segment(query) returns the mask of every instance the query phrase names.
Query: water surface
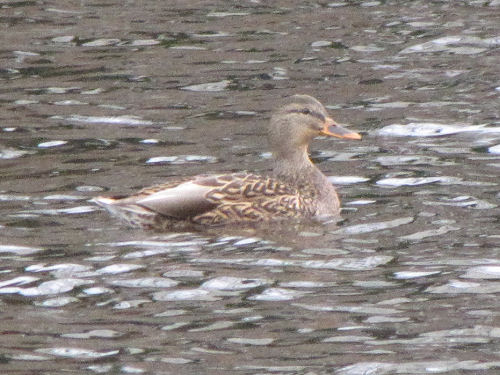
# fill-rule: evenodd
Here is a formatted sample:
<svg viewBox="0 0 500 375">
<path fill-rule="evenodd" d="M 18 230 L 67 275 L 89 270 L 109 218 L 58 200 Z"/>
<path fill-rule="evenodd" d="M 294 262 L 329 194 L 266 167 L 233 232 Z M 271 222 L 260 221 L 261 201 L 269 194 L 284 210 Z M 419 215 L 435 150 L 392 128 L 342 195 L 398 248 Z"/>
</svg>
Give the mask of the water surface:
<svg viewBox="0 0 500 375">
<path fill-rule="evenodd" d="M 496 374 L 500 368 L 499 347 L 500 238 L 499 215 L 500 130 L 498 64 L 500 40 L 500 2 L 496 1 L 455 1 L 219 2 L 68 2 L 10 1 L 1 3 L 0 104 L 0 248 L 1 366 L 4 373 L 49 374 L 57 373 L 308 374 Z M 152 233 L 126 228 L 88 201 L 100 194 L 125 194 L 170 177 L 245 169 L 265 174 L 270 167 L 264 128 L 270 113 L 282 97 L 295 93 L 312 94 L 321 100 L 338 121 L 363 132 L 362 143 L 318 138 L 312 146 L 312 157 L 338 187 L 343 203 L 342 220 L 337 225 L 295 224 L 263 231 L 214 230 L 192 233 Z"/>
</svg>

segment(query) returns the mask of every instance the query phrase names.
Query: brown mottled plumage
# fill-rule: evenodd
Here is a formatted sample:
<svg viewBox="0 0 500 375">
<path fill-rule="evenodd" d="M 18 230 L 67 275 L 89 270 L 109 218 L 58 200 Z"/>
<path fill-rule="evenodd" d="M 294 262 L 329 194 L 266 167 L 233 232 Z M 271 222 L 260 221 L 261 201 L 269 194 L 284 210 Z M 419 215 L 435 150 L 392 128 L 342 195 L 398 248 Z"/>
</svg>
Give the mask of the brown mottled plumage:
<svg viewBox="0 0 500 375">
<path fill-rule="evenodd" d="M 114 197 L 97 197 L 94 201 L 131 225 L 149 229 L 170 230 L 191 225 L 208 226 L 258 222 L 289 218 L 310 218 L 316 216 L 337 215 L 340 210 L 340 203 L 334 187 L 308 157 L 308 146 L 312 139 L 320 135 L 351 139 L 361 139 L 360 135 L 336 124 L 328 115 L 322 104 L 314 98 L 306 95 L 296 95 L 289 98 L 289 102 L 275 112 L 271 119 L 268 135 L 274 158 L 273 173 L 270 177 L 241 172 L 229 174 L 203 175 L 178 179 L 144 189 L 133 195 L 124 198 Z"/>
</svg>

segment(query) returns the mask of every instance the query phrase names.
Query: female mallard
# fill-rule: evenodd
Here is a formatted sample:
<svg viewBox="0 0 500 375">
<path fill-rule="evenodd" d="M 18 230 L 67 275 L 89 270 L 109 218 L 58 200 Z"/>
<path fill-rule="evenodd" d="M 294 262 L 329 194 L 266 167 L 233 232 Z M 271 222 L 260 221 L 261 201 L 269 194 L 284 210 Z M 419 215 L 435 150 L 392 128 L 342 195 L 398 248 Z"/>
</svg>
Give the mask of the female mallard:
<svg viewBox="0 0 500 375">
<path fill-rule="evenodd" d="M 94 201 L 131 225 L 147 229 L 166 230 L 182 227 L 188 225 L 223 225 L 235 223 L 252 223 L 287 218 L 306 218 L 336 215 L 340 212 L 340 204 L 336 191 L 326 177 L 310 160 L 308 154 L 308 147 L 313 138 L 320 136 L 328 136 L 356 140 L 362 139 L 359 134 L 341 127 L 329 117 L 323 105 L 313 97 L 305 95 L 293 95 L 287 103 L 272 115 L 268 133 L 269 142 L 274 156 L 273 176 L 261 176 L 245 172 L 226 174 L 203 175 L 179 179 L 144 189 L 133 195 L 126 197 L 97 197 Z"/>
</svg>

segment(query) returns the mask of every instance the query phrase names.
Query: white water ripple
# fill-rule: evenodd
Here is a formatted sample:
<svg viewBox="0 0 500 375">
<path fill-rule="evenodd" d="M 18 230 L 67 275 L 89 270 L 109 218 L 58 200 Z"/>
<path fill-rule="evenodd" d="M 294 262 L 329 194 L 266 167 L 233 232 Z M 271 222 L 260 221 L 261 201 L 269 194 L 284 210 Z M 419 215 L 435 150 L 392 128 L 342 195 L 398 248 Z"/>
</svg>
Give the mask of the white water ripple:
<svg viewBox="0 0 500 375">
<path fill-rule="evenodd" d="M 406 137 L 432 137 L 457 134 L 460 133 L 470 132 L 487 133 L 500 133 L 500 127 L 486 127 L 487 124 L 475 125 L 471 125 L 462 123 L 458 124 L 446 124 L 426 122 L 420 122 L 413 123 L 413 122 L 405 125 L 401 124 L 396 124 L 388 125 L 376 131 L 375 134 L 381 136 Z"/>
<path fill-rule="evenodd" d="M 114 356 L 118 354 L 120 350 L 103 351 L 103 352 L 80 348 L 62 347 L 54 347 L 52 348 L 41 348 L 36 350 L 36 352 L 52 355 L 58 357 L 65 357 L 84 360 L 91 360 L 106 357 Z"/>
<path fill-rule="evenodd" d="M 224 80 L 217 82 L 213 82 L 198 84 L 187 86 L 181 88 L 182 90 L 200 92 L 218 92 L 226 90 L 229 85 L 231 84 L 231 80 Z"/>
<path fill-rule="evenodd" d="M 261 293 L 257 295 L 252 296 L 248 298 L 249 300 L 268 301 L 287 301 L 296 299 L 310 292 L 300 291 L 282 288 L 268 288 Z"/>
<path fill-rule="evenodd" d="M 342 228 L 333 233 L 346 234 L 360 234 L 389 229 L 397 227 L 411 223 L 414 221 L 414 217 L 404 217 L 400 218 L 394 219 L 393 220 L 377 222 L 353 225 Z"/>
<path fill-rule="evenodd" d="M 405 48 L 400 52 L 401 54 L 424 53 L 428 53 L 445 52 L 457 54 L 478 54 L 483 52 L 490 48 L 497 48 L 500 44 L 500 37 L 482 38 L 474 36 L 462 35 L 453 35 L 451 36 L 445 36 L 426 42 Z"/>
<path fill-rule="evenodd" d="M 270 283 L 270 280 L 260 279 L 250 279 L 234 277 L 226 276 L 221 276 L 209 280 L 205 282 L 201 285 L 201 288 L 209 290 L 242 290 L 255 288 Z"/>
<path fill-rule="evenodd" d="M 62 279 L 53 280 L 42 282 L 39 286 L 30 288 L 10 287 L 0 288 L 0 294 L 18 294 L 29 297 L 32 297 L 48 295 L 65 293 L 70 291 L 79 286 L 94 283 L 90 280 L 77 279 L 71 278 L 64 278 Z"/>
<path fill-rule="evenodd" d="M 192 263 L 202 263 L 227 264 L 253 266 L 270 267 L 299 267 L 309 269 L 325 269 L 348 270 L 369 270 L 388 263 L 393 260 L 393 256 L 387 256 L 382 255 L 378 256 L 373 256 L 362 258 L 346 258 L 327 260 L 287 260 L 272 258 L 259 258 L 261 259 L 251 258 L 221 259 L 203 258 L 192 259 Z"/>
<path fill-rule="evenodd" d="M 441 361 L 404 362 L 390 363 L 392 362 L 361 362 L 338 369 L 335 373 L 337 375 L 378 375 L 401 374 L 427 374 L 450 373 L 450 371 L 480 371 L 498 367 L 500 366 L 500 362 L 481 362 L 474 360 L 468 360 L 464 361 L 456 360 L 445 360 Z"/>
<path fill-rule="evenodd" d="M 145 120 L 137 116 L 129 116 L 125 115 L 119 116 L 96 116 L 74 115 L 64 117 L 60 116 L 52 116 L 51 119 L 56 120 L 65 120 L 71 122 L 93 123 L 123 125 L 139 126 L 142 125 L 153 125 L 153 122 L 149 120 Z"/>
<path fill-rule="evenodd" d="M 462 179 L 457 177 L 445 176 L 436 176 L 434 177 L 417 177 L 395 178 L 385 178 L 377 181 L 376 184 L 380 186 L 387 187 L 415 186 L 427 184 L 437 183 L 446 184 L 458 184 L 462 183 Z"/>
</svg>

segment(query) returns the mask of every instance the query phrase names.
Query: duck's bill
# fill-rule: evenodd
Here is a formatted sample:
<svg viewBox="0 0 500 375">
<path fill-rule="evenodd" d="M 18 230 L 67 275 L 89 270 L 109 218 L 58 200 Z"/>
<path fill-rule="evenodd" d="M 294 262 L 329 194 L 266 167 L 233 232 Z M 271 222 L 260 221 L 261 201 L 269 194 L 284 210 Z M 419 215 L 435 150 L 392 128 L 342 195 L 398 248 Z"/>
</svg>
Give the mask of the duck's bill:
<svg viewBox="0 0 500 375">
<path fill-rule="evenodd" d="M 362 136 L 358 133 L 348 129 L 341 126 L 331 119 L 327 119 L 323 128 L 320 133 L 326 136 L 331 136 L 344 139 L 355 140 L 360 140 Z"/>
</svg>

